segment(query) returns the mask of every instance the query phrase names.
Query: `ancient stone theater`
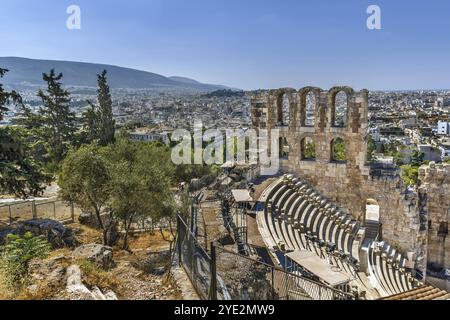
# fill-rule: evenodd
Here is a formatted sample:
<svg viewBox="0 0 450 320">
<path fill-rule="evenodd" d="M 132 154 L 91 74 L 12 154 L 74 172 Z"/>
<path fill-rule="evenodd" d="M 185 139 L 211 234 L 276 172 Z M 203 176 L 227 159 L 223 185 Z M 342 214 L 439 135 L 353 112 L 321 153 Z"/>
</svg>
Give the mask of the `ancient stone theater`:
<svg viewBox="0 0 450 320">
<path fill-rule="evenodd" d="M 284 251 L 284 264 L 303 269 L 309 265 L 313 268 L 315 262 L 320 273 L 320 262 L 314 259 L 327 257 L 328 263 L 340 269 L 343 277 L 330 277 L 325 268 L 319 276 L 331 285 L 338 287 L 342 284 L 355 286 L 372 298 L 381 298 L 401 294 L 424 286 L 427 279 L 427 266 L 436 265 L 450 269 L 450 242 L 448 236 L 448 223 L 450 215 L 450 165 L 431 163 L 420 168 L 418 186 L 408 188 L 402 180 L 398 168 L 390 164 L 368 160 L 368 106 L 369 94 L 368 90 L 356 91 L 349 87 L 334 87 L 327 91 L 313 86 L 297 90 L 287 88 L 254 94 L 251 100 L 252 125 L 255 130 L 267 130 L 269 135 L 276 129 L 280 132 L 278 150 L 269 146 L 269 152 L 279 152 L 280 162 L 280 173 L 264 191 L 258 200 L 262 204 L 257 215 L 258 229 L 267 245 L 273 252 Z M 346 275 L 351 276 L 352 282 L 341 281 Z"/>
</svg>

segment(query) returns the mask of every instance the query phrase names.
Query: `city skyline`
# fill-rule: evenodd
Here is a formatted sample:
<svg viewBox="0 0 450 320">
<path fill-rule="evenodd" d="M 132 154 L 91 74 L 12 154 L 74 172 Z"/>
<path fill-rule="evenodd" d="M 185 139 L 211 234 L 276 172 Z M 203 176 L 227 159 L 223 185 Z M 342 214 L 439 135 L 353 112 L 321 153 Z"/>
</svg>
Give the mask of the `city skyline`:
<svg viewBox="0 0 450 320">
<path fill-rule="evenodd" d="M 243 4 L 236 1 L 191 1 L 187 3 L 179 1 L 130 1 L 126 6 L 117 1 L 48 1 L 44 4 L 5 0 L 1 6 L 7 14 L 0 22 L 0 35 L 4 41 L 0 56 L 16 56 L 38 59 L 75 61 L 110 64 L 152 72 L 168 76 L 185 76 L 202 82 L 219 84 L 245 89 L 284 87 L 299 88 L 308 84 L 328 88 L 338 84 L 374 90 L 450 89 L 450 66 L 446 59 L 450 51 L 450 44 L 445 40 L 450 31 L 450 23 L 446 17 L 450 4 L 436 1 L 432 3 L 418 3 L 378 1 L 348 1 L 338 4 L 331 1 L 318 3 L 285 1 L 281 4 L 264 1 L 248 1 Z M 377 4 L 381 10 L 382 30 L 369 30 L 366 25 L 368 5 Z M 74 4 L 81 8 L 81 30 L 66 29 L 67 7 Z"/>
</svg>

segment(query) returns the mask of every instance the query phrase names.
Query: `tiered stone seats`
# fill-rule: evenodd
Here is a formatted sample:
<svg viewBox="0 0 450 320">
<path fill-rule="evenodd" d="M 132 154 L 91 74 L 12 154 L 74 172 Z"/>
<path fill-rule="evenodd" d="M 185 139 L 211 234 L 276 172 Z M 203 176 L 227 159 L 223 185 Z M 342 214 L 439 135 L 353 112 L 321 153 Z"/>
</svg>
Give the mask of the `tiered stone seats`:
<svg viewBox="0 0 450 320">
<path fill-rule="evenodd" d="M 361 241 L 356 241 L 360 233 L 364 234 L 361 224 L 318 193 L 306 183 L 290 175 L 286 175 L 273 183 L 260 200 L 265 202 L 265 209 L 258 217 L 258 223 L 265 242 L 271 249 L 284 251 L 303 250 L 310 250 L 323 258 L 327 257 L 332 264 L 356 278 L 359 270 L 359 248 Z M 368 272 L 381 296 L 386 296 L 400 293 L 411 289 L 421 284 L 404 267 L 406 261 L 404 257 L 392 247 L 384 243 L 379 247 L 375 242 L 369 247 L 368 261 Z M 333 247 L 331 251 L 326 250 Z"/>
<path fill-rule="evenodd" d="M 323 245 L 331 243 L 336 245 L 336 249 L 356 264 L 358 257 L 353 256 L 353 243 L 356 233 L 359 229 L 359 225 L 348 215 L 339 210 L 327 200 L 305 183 L 296 179 L 291 176 L 285 176 L 274 185 L 266 200 L 266 207 L 265 216 L 268 228 L 276 244 L 284 244 L 286 250 L 309 249 L 318 250 L 312 247 L 308 240 L 308 237 Z"/>
<path fill-rule="evenodd" d="M 402 293 L 417 287 L 422 284 L 412 276 L 412 274 L 405 269 L 405 258 L 393 248 L 384 242 L 379 243 L 373 242 L 369 248 L 369 274 L 375 279 L 379 286 L 377 289 L 382 293 L 382 296 L 388 296 Z"/>
</svg>

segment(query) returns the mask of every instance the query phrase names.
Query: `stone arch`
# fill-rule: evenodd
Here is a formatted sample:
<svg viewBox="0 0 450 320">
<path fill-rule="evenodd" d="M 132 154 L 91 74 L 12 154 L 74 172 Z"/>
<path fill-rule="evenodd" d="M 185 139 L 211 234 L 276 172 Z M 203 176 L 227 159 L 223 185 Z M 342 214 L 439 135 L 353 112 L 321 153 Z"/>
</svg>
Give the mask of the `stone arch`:
<svg viewBox="0 0 450 320">
<path fill-rule="evenodd" d="M 351 105 L 351 100 L 354 94 L 354 90 L 349 87 L 335 87 L 330 89 L 327 96 L 328 122 L 330 127 L 345 128 L 348 126 L 350 118 L 352 103 Z M 337 100 L 341 94 L 345 94 L 346 98 L 343 100 L 344 106 L 340 107 L 339 103 L 343 102 Z"/>
<path fill-rule="evenodd" d="M 299 90 L 298 94 L 299 98 L 299 102 L 300 124 L 303 127 L 314 127 L 320 120 L 320 97 L 322 89 L 315 87 L 306 87 Z M 312 111 L 310 108 L 312 103 Z M 309 101 L 313 98 L 314 101 Z M 311 117 L 311 112 L 312 114 L 312 120 Z"/>
<path fill-rule="evenodd" d="M 270 93 L 274 98 L 275 108 L 274 113 L 275 111 L 275 121 L 276 125 L 281 126 L 288 126 L 295 117 L 296 111 L 296 101 L 295 90 L 290 88 L 284 88 L 280 89 L 274 90 Z"/>
<path fill-rule="evenodd" d="M 301 138 L 300 143 L 300 159 L 303 161 L 315 161 L 317 158 L 316 143 L 312 135 L 306 135 Z"/>
<path fill-rule="evenodd" d="M 344 137 L 338 136 L 334 138 L 333 138 L 330 143 L 330 162 L 345 163 L 348 161 L 348 150 L 347 141 L 343 138 Z"/>
</svg>

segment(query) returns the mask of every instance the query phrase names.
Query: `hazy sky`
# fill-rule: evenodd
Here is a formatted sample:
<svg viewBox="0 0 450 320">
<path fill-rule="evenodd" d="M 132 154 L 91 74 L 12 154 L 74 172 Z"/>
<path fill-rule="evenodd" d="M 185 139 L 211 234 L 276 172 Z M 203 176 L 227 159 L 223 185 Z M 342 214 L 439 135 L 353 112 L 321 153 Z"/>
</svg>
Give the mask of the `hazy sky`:
<svg viewBox="0 0 450 320">
<path fill-rule="evenodd" d="M 0 0 L 0 56 L 12 56 L 105 63 L 151 71 L 168 76 L 177 75 L 190 77 L 203 82 L 222 84 L 248 89 L 288 86 L 298 88 L 309 84 L 326 88 L 338 84 L 371 89 L 393 89 L 450 88 L 450 1 L 446 0 L 339 0 L 269 0 L 67 0 Z M 380 5 L 382 15 L 382 30 L 367 30 L 367 7 L 371 4 Z M 66 29 L 67 7 L 76 3 L 81 9 L 81 30 Z"/>
</svg>

